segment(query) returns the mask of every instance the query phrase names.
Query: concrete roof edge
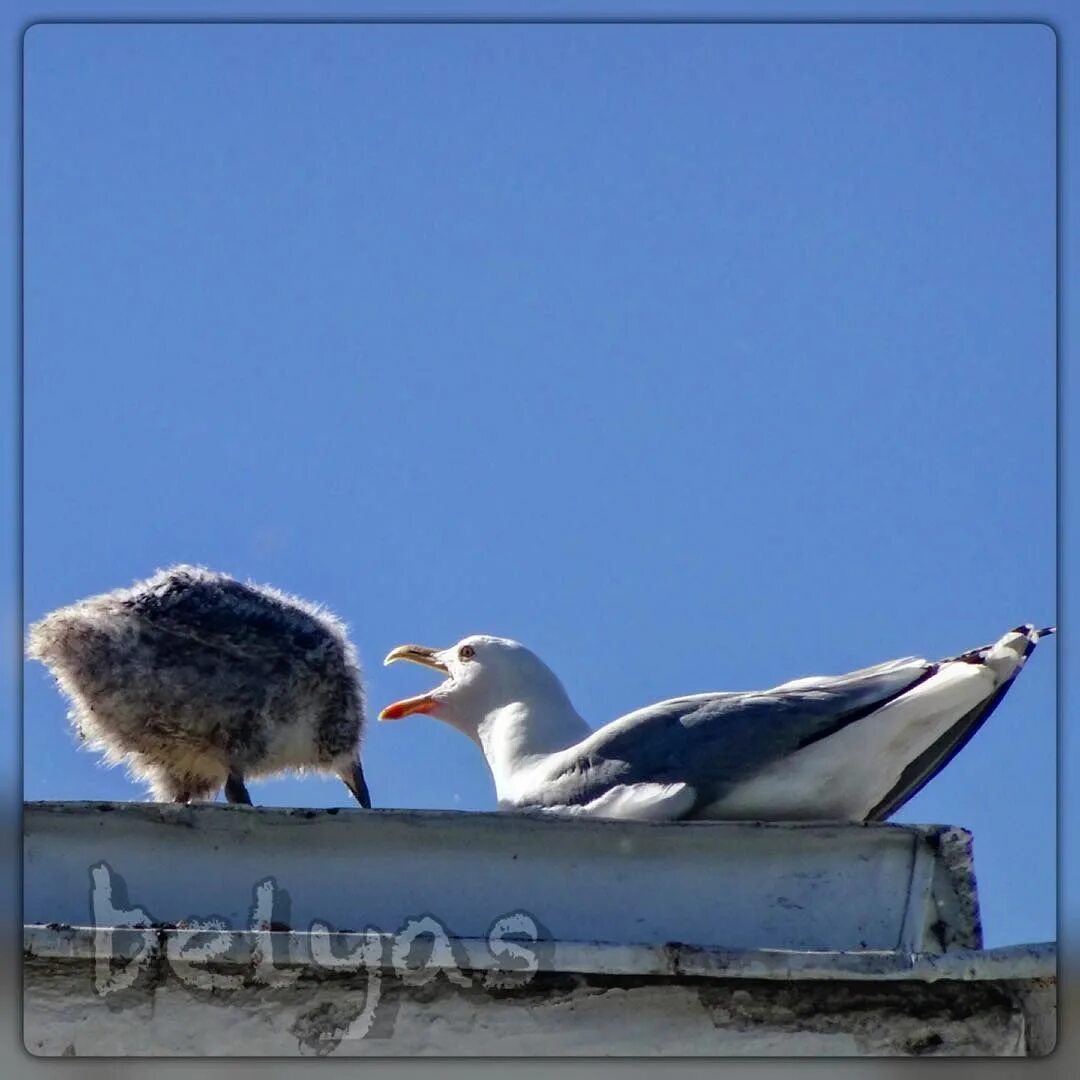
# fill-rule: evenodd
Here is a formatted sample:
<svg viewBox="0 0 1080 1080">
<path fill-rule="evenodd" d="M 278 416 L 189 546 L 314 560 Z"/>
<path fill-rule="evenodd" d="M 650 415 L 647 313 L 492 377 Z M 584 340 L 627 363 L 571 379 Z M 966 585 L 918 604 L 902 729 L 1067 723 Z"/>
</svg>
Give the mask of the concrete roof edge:
<svg viewBox="0 0 1080 1080">
<path fill-rule="evenodd" d="M 879 951 L 837 952 L 806 952 L 778 949 L 726 950 L 686 946 L 676 943 L 638 945 L 556 941 L 537 953 L 538 970 L 621 976 L 698 977 L 714 979 L 922 981 L 1005 981 L 1055 979 L 1057 971 L 1057 943 L 1045 942 L 984 949 L 957 949 L 944 954 Z M 28 924 L 24 928 L 24 954 L 29 958 L 86 963 L 104 955 L 130 956 L 134 945 L 167 960 L 175 958 L 186 963 L 185 952 L 207 931 L 184 927 L 102 928 L 84 926 Z M 380 957 L 392 956 L 393 934 L 353 932 L 259 931 L 228 931 L 228 947 L 214 956 L 215 965 L 249 967 L 272 955 L 282 966 L 320 968 L 326 972 L 360 970 L 362 961 L 350 959 L 366 941 L 378 940 Z M 449 938 L 451 947 L 460 968 L 490 971 L 504 970 L 486 939 Z M 380 967 L 391 966 L 384 958 Z"/>
<path fill-rule="evenodd" d="M 547 836 L 560 829 L 575 833 L 586 831 L 640 832 L 676 830 L 694 832 L 707 832 L 716 830 L 782 832 L 817 832 L 830 829 L 846 832 L 916 833 L 930 838 L 971 835 L 963 827 L 945 823 L 852 822 L 829 819 L 781 821 L 721 820 L 640 821 L 602 818 L 563 818 L 529 810 L 508 811 L 500 810 L 487 811 L 385 807 L 362 809 L 355 806 L 307 808 L 303 807 L 253 806 L 206 802 L 182 804 L 143 802 L 70 800 L 24 800 L 24 814 L 66 817 L 108 813 L 124 818 L 188 827 L 194 823 L 227 826 L 256 821 L 267 824 L 336 819 L 344 825 L 391 819 L 420 824 L 441 824 L 462 827 L 494 825 L 504 827 L 510 821 L 517 827 L 539 826 Z"/>
</svg>

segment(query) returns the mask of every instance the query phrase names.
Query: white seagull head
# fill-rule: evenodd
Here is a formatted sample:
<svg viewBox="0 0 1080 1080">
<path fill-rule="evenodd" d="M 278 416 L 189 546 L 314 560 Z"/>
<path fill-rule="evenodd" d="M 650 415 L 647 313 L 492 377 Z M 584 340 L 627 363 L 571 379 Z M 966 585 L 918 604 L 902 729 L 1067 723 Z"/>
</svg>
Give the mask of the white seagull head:
<svg viewBox="0 0 1080 1080">
<path fill-rule="evenodd" d="M 445 681 L 429 692 L 395 702 L 381 711 L 379 720 L 396 720 L 415 714 L 428 714 L 446 722 L 478 740 L 486 723 L 509 710 L 524 711 L 535 717 L 576 716 L 563 685 L 547 665 L 528 648 L 514 640 L 486 635 L 470 635 L 449 648 L 439 650 L 413 644 L 399 646 L 391 651 L 384 660 L 385 666 L 402 659 L 432 668 L 446 675 Z"/>
</svg>

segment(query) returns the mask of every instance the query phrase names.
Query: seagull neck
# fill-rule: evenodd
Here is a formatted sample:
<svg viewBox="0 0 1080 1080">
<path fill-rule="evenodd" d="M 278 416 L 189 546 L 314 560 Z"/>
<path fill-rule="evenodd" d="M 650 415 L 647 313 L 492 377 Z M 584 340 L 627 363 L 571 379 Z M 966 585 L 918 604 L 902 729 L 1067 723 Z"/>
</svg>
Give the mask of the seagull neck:
<svg viewBox="0 0 1080 1080">
<path fill-rule="evenodd" d="M 502 707 L 487 715 L 477 730 L 477 738 L 495 778 L 497 787 L 501 787 L 501 780 L 549 755 L 575 745 L 590 734 L 591 730 L 569 701 L 542 707 L 517 701 Z"/>
</svg>

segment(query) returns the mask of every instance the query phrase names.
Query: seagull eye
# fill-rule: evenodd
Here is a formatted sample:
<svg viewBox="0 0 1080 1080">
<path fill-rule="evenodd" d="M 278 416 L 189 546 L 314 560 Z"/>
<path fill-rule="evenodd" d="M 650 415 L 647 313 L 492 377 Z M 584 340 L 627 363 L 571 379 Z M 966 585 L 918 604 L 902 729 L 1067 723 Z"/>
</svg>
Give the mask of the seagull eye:
<svg viewBox="0 0 1080 1080">
<path fill-rule="evenodd" d="M 471 660 L 475 655 L 475 650 L 473 646 L 467 644 L 461 646 L 458 651 L 458 658 L 464 661 Z"/>
</svg>

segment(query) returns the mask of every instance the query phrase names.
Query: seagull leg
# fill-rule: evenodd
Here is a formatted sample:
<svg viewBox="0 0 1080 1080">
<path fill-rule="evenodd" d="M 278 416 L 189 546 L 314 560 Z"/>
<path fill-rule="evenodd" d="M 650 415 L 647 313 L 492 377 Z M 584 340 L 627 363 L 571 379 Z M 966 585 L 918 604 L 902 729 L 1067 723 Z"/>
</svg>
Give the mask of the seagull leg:
<svg viewBox="0 0 1080 1080">
<path fill-rule="evenodd" d="M 244 783 L 243 777 L 238 772 L 230 771 L 224 787 L 225 796 L 228 803 L 235 804 L 252 805 L 252 801 Z"/>
<path fill-rule="evenodd" d="M 370 797 L 360 761 L 356 760 L 340 774 L 342 781 L 356 799 L 360 806 L 366 809 L 371 809 Z"/>
</svg>

